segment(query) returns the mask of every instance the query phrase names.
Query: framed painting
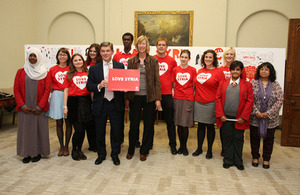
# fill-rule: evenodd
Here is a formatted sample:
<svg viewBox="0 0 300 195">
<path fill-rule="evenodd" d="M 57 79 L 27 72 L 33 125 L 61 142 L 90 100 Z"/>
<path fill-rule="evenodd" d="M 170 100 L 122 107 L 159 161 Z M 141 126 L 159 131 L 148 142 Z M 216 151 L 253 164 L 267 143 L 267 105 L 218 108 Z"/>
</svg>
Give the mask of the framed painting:
<svg viewBox="0 0 300 195">
<path fill-rule="evenodd" d="M 159 37 L 163 37 L 167 38 L 169 46 L 192 46 L 193 26 L 193 11 L 135 11 L 135 39 L 142 35 L 148 36 L 151 47 L 156 45 L 156 41 Z"/>
</svg>

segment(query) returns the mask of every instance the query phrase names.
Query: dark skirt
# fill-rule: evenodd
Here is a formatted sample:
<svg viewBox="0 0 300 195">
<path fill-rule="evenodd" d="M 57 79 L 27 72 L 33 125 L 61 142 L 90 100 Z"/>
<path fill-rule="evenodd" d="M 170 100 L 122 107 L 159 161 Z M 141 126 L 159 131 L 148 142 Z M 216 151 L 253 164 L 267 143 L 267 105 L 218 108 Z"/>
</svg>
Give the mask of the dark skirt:
<svg viewBox="0 0 300 195">
<path fill-rule="evenodd" d="M 83 123 L 91 121 L 93 119 L 91 107 L 91 96 L 89 95 L 85 96 L 70 96 L 69 95 L 67 104 L 68 108 L 68 120 L 72 123 L 76 122 Z"/>
</svg>

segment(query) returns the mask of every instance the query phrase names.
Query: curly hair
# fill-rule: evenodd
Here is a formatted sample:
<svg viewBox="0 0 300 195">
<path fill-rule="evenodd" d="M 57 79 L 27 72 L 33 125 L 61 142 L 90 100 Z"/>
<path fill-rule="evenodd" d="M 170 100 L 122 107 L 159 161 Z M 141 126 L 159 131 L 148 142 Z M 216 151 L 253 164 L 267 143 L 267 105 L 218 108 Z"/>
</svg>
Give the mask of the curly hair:
<svg viewBox="0 0 300 195">
<path fill-rule="evenodd" d="M 201 57 L 201 66 L 205 68 L 206 68 L 206 65 L 204 61 L 206 54 L 211 53 L 213 54 L 213 65 L 214 67 L 218 67 L 218 62 L 217 55 L 215 51 L 210 49 L 211 50 L 206 50 Z"/>
</svg>

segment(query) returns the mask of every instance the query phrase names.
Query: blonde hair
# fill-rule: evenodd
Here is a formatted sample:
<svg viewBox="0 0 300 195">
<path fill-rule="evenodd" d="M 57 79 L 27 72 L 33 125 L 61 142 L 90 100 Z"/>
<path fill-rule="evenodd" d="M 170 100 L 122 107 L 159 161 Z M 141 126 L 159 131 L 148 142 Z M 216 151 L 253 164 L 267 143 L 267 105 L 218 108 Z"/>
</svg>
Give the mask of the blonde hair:
<svg viewBox="0 0 300 195">
<path fill-rule="evenodd" d="M 147 37 L 143 35 L 142 35 L 138 37 L 136 41 L 135 46 L 136 50 L 139 52 L 138 48 L 138 44 L 143 41 L 145 40 L 146 42 L 147 47 L 146 51 L 148 55 L 150 51 L 150 45 Z"/>
<path fill-rule="evenodd" d="M 223 53 L 223 66 L 226 66 L 227 63 L 225 57 L 228 51 L 231 50 L 232 50 L 233 54 L 234 52 L 234 57 L 233 62 L 236 58 L 236 53 L 234 47 L 229 47 L 225 49 Z"/>
</svg>

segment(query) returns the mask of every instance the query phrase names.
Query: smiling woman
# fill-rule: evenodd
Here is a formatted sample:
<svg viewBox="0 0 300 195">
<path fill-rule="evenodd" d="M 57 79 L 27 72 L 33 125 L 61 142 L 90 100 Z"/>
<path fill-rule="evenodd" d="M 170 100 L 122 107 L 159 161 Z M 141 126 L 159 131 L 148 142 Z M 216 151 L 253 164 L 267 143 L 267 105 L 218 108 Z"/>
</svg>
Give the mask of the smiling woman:
<svg viewBox="0 0 300 195">
<path fill-rule="evenodd" d="M 155 110 L 159 110 L 161 106 L 161 91 L 159 71 L 159 67 L 157 58 L 149 55 L 150 47 L 148 39 L 146 36 L 140 36 L 137 40 L 135 46 L 138 54 L 128 60 L 128 69 L 140 69 L 140 82 L 139 91 L 135 92 L 128 92 L 126 95 L 126 106 L 128 107 L 130 103 L 131 121 L 130 120 L 129 142 L 129 146 L 128 150 L 127 159 L 130 159 L 134 156 L 135 146 L 138 140 L 139 130 L 139 126 L 141 118 L 141 113 L 143 108 L 144 126 L 144 130 L 142 144 L 140 151 L 140 160 L 145 161 L 149 152 L 150 148 L 153 144 L 154 128 L 155 114 Z"/>
<path fill-rule="evenodd" d="M 213 50 L 206 50 L 201 57 L 201 64 L 203 68 L 199 69 L 197 75 L 194 79 L 195 89 L 196 87 L 194 110 L 194 121 L 198 121 L 197 138 L 198 146 L 196 150 L 193 154 L 193 156 L 199 156 L 202 152 L 202 146 L 204 141 L 205 135 L 205 129 L 207 129 L 207 141 L 208 147 L 206 157 L 207 159 L 211 159 L 213 156 L 212 151 L 212 147 L 214 142 L 215 136 L 215 126 L 214 128 L 215 120 L 215 104 L 216 94 L 219 84 L 224 78 L 224 76 L 221 70 L 217 68 L 218 64 L 217 53 Z M 223 152 L 222 150 L 221 156 Z"/>
<path fill-rule="evenodd" d="M 63 107 L 63 113 L 71 123 L 73 126 L 75 131 L 72 138 L 72 146 L 73 144 L 72 152 L 72 156 L 73 160 L 86 160 L 87 158 L 82 151 L 82 146 L 85 134 L 85 130 L 93 124 L 91 124 L 92 120 L 91 101 L 90 92 L 86 88 L 87 79 L 88 75 L 88 70 L 84 61 L 83 57 L 79 54 L 74 54 L 72 57 L 68 73 L 67 74 L 67 79 L 65 79 L 64 84 L 65 90 L 64 88 Z"/>
<path fill-rule="evenodd" d="M 57 65 L 52 67 L 49 72 L 51 83 L 51 87 L 52 94 L 50 99 L 49 116 L 50 117 L 56 120 L 56 129 L 58 138 L 60 145 L 60 149 L 57 156 L 69 156 L 69 142 L 71 137 L 72 131 L 72 127 L 70 123 L 63 114 L 63 92 L 64 88 L 63 84 L 66 77 L 67 71 L 69 70 L 69 66 L 71 59 L 69 51 L 65 48 L 60 48 L 56 55 Z M 65 118 L 66 129 L 65 136 L 65 142 L 64 144 L 63 118 Z"/>
</svg>

